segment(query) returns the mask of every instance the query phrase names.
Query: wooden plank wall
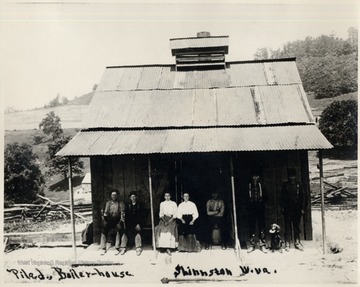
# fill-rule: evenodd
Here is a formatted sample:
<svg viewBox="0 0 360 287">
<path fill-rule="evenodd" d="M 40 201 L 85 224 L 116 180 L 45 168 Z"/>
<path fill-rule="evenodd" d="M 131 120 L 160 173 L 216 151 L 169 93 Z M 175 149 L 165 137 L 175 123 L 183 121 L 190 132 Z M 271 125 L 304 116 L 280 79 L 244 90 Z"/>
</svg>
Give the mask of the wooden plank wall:
<svg viewBox="0 0 360 287">
<path fill-rule="evenodd" d="M 103 174 L 102 172 L 103 168 L 103 164 L 102 157 L 91 157 L 90 160 L 91 180 L 92 190 L 93 222 L 93 228 L 94 242 L 100 243 L 101 225 L 102 224 L 101 219 L 101 211 L 103 192 L 104 188 L 103 181 Z"/>
<path fill-rule="evenodd" d="M 311 208 L 310 203 L 309 176 L 307 152 L 305 151 L 299 152 L 295 151 L 293 152 L 270 152 L 248 153 L 240 153 L 236 154 L 235 167 L 235 183 L 238 221 L 239 237 L 242 245 L 244 248 L 249 238 L 248 219 L 246 200 L 248 189 L 248 185 L 250 181 L 252 171 L 257 169 L 261 171 L 261 180 L 263 188 L 267 195 L 266 214 L 266 231 L 268 232 L 269 228 L 272 223 L 276 223 L 280 225 L 282 229 L 282 237 L 284 230 L 284 219 L 281 213 L 280 204 L 281 189 L 283 182 L 288 179 L 288 168 L 295 168 L 297 172 L 297 177 L 303 184 L 305 190 L 307 203 L 304 217 L 301 222 L 301 239 L 312 240 Z M 269 235 L 266 240 L 270 240 Z"/>
<path fill-rule="evenodd" d="M 264 190 L 267 192 L 268 202 L 266 209 L 266 232 L 272 223 L 279 223 L 284 232 L 284 223 L 279 204 L 282 184 L 287 178 L 288 168 L 296 168 L 298 179 L 303 182 L 307 195 L 307 203 L 306 214 L 302 223 L 301 237 L 308 240 L 312 240 L 311 213 L 307 151 L 301 152 L 267 152 L 239 153 L 233 154 L 237 211 L 239 235 L 243 248 L 249 239 L 247 210 L 245 202 L 252 171 L 256 169 L 261 170 L 261 178 Z M 91 157 L 91 163 L 94 237 L 95 242 L 100 242 L 101 220 L 101 214 L 106 202 L 109 198 L 111 187 L 120 191 L 120 201 L 128 202 L 128 196 L 131 191 L 137 191 L 139 200 L 147 212 L 146 219 L 146 227 L 151 227 L 149 190 L 148 185 L 148 156 L 133 156 Z M 159 155 L 151 157 L 155 225 L 158 221 L 159 206 L 163 198 L 164 191 L 168 190 L 173 193 L 173 200 L 175 200 L 175 175 L 178 176 L 178 188 L 180 194 L 181 181 L 189 168 L 192 177 L 202 165 L 198 163 L 199 167 L 190 168 L 194 161 L 195 154 L 187 155 Z M 209 180 L 209 182 L 217 182 L 223 189 L 223 197 L 228 209 L 227 218 L 230 226 L 233 219 L 232 214 L 231 182 L 230 173 L 230 154 L 210 154 L 206 161 L 206 154 L 198 155 L 198 160 L 203 159 L 206 167 L 213 161 L 211 177 L 216 176 L 217 170 L 221 170 L 220 180 Z M 193 200 L 200 196 L 210 198 L 209 183 L 204 190 L 198 192 L 202 194 L 193 195 Z M 183 168 L 180 172 L 178 167 L 175 171 L 175 160 L 183 162 Z M 202 198 L 197 204 L 201 210 L 206 200 Z M 199 171 L 199 178 L 204 181 L 204 172 L 205 168 Z M 198 184 L 200 188 L 204 184 Z M 231 227 L 229 233 L 233 232 Z"/>
<path fill-rule="evenodd" d="M 311 196 L 309 174 L 309 169 L 308 152 L 303 150 L 300 154 L 301 176 L 301 181 L 303 184 L 306 196 L 305 209 L 304 219 L 303 224 L 303 235 L 305 240 L 313 240 L 312 224 L 311 205 Z"/>
</svg>

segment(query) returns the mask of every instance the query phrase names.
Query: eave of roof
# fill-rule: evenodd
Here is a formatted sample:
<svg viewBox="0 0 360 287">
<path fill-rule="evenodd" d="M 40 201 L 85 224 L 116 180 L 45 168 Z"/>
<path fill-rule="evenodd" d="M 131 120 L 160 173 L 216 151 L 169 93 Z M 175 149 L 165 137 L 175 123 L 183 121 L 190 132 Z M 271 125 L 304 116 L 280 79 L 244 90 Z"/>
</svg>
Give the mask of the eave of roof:
<svg viewBox="0 0 360 287">
<path fill-rule="evenodd" d="M 190 153 L 199 152 L 232 152 L 255 151 L 276 151 L 330 149 L 332 146 L 314 124 L 310 125 L 262 127 L 242 128 L 237 127 L 223 128 L 185 129 L 149 130 L 87 131 L 81 131 L 61 150 L 56 154 L 60 156 L 106 156 L 132 154 Z"/>
</svg>

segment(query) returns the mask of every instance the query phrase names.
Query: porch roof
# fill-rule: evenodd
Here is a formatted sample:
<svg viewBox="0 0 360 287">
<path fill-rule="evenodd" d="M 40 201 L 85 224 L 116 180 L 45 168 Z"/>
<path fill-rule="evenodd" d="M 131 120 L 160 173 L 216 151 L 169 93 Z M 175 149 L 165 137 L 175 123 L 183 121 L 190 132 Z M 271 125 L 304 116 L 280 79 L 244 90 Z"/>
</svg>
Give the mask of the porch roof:
<svg viewBox="0 0 360 287">
<path fill-rule="evenodd" d="M 124 130 L 81 131 L 61 150 L 56 154 L 62 156 L 83 156 L 141 154 L 174 153 L 207 152 L 262 151 L 301 150 L 308 150 L 327 149 L 332 148 L 332 146 L 313 123 L 306 125 L 254 127 L 238 127 L 204 128 L 170 129 Z"/>
</svg>

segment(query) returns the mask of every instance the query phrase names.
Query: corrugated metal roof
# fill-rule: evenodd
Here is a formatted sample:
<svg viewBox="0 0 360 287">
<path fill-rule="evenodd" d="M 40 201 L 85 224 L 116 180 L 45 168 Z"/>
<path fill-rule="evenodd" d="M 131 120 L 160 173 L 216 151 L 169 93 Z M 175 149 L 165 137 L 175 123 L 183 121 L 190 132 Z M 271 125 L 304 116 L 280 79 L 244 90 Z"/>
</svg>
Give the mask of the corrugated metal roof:
<svg viewBox="0 0 360 287">
<path fill-rule="evenodd" d="M 289 85 L 287 86 L 266 86 L 244 87 L 217 89 L 157 90 L 98 92 L 93 98 L 87 113 L 84 117 L 83 124 L 83 129 L 94 128 L 139 128 L 148 127 L 152 128 L 163 127 L 193 127 L 216 126 L 263 125 L 268 125 L 290 123 L 309 123 L 313 121 L 306 97 L 300 85 Z"/>
<path fill-rule="evenodd" d="M 321 133 L 315 125 L 302 125 L 300 126 L 277 126 L 273 127 L 233 128 L 180 129 L 160 130 L 92 131 L 83 131 L 77 134 L 57 155 L 64 156 L 84 156 L 107 155 L 142 154 L 167 153 L 210 152 L 258 151 L 301 150 L 307 150 L 328 149 L 333 147 Z"/>
<path fill-rule="evenodd" d="M 214 47 L 225 47 L 229 45 L 228 36 L 220 36 L 216 37 L 198 37 L 186 38 L 170 39 L 170 44 L 171 50 L 176 50 L 190 48 Z"/>
<path fill-rule="evenodd" d="M 97 91 L 133 90 L 150 89 L 190 89 L 221 88 L 247 86 L 272 85 L 275 84 L 281 85 L 296 84 L 302 84 L 295 61 L 287 61 L 259 62 L 233 63 L 227 63 L 228 67 L 223 70 L 195 71 L 181 72 L 177 71 L 171 66 L 147 66 L 125 67 L 115 67 L 107 68 L 100 83 L 97 88 Z"/>
</svg>

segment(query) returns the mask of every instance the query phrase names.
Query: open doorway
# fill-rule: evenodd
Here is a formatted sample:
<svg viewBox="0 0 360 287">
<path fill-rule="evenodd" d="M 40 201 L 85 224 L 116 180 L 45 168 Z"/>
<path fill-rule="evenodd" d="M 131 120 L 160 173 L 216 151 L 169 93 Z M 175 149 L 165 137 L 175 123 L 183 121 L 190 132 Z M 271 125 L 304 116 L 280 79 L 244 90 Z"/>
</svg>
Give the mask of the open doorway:
<svg viewBox="0 0 360 287">
<path fill-rule="evenodd" d="M 218 191 L 219 197 L 225 202 L 225 211 L 224 215 L 225 221 L 225 227 L 230 239 L 231 227 L 231 180 L 229 170 L 229 166 L 225 165 L 228 163 L 224 154 L 216 153 L 201 153 L 199 154 L 193 154 L 184 156 L 181 161 L 181 169 L 179 172 L 178 199 L 184 192 L 188 192 L 190 196 L 190 200 L 195 203 L 199 212 L 199 218 L 197 222 L 198 237 L 200 241 L 203 241 L 204 230 L 207 224 L 206 203 L 211 197 L 213 191 Z"/>
</svg>

